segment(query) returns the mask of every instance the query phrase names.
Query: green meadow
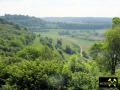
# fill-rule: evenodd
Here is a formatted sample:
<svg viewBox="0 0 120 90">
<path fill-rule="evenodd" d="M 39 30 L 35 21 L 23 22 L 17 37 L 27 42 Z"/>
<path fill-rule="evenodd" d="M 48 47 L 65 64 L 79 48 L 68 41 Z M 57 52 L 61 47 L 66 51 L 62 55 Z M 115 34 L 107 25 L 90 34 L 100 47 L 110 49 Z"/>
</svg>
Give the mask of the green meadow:
<svg viewBox="0 0 120 90">
<path fill-rule="evenodd" d="M 57 40 L 58 39 L 62 39 L 63 45 L 64 48 L 66 45 L 71 45 L 69 46 L 74 47 L 78 48 L 76 47 L 81 47 L 85 50 L 88 50 L 95 42 L 99 42 L 103 40 L 104 40 L 104 34 L 106 30 L 98 30 L 100 29 L 96 30 L 74 30 L 58 29 L 47 29 L 47 32 L 36 32 L 36 34 L 40 34 L 41 36 L 46 37 L 52 38 L 55 43 Z"/>
</svg>

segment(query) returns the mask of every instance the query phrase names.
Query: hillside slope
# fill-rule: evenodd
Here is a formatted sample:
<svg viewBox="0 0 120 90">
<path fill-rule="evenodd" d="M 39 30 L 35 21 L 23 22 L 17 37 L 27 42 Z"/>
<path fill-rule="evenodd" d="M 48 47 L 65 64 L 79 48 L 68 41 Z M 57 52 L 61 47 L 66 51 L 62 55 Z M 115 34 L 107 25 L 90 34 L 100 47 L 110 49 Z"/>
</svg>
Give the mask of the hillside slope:
<svg viewBox="0 0 120 90">
<path fill-rule="evenodd" d="M 22 26 L 24 26 L 28 28 L 33 31 L 41 31 L 43 29 L 47 29 L 59 27 L 55 25 L 57 24 L 51 23 L 50 23 L 39 18 L 26 16 L 22 15 L 8 15 L 10 14 L 3 16 L 0 17 L 8 21 L 13 22 Z"/>
<path fill-rule="evenodd" d="M 51 18 L 47 17 L 49 18 L 39 18 L 27 16 L 19 15 L 10 15 L 8 14 L 4 16 L 1 16 L 1 18 L 5 19 L 12 22 L 16 23 L 22 26 L 24 26 L 28 28 L 33 31 L 44 31 L 50 29 L 48 30 L 53 29 L 69 29 L 67 30 L 75 29 L 73 30 L 84 29 L 92 30 L 99 29 L 106 29 L 111 27 L 111 22 L 112 24 L 111 20 L 113 19 L 109 18 L 91 18 L 93 17 L 89 18 L 86 17 L 82 18 L 84 17 L 79 18 L 75 17 L 77 18 L 73 17 L 75 18 L 71 17 L 61 18 L 58 17 L 54 18 L 56 17 Z"/>
<path fill-rule="evenodd" d="M 10 22 L 8 22 L 2 19 L 0 19 L 0 55 L 7 56 L 12 56 L 21 49 L 25 46 L 31 44 L 33 42 L 34 38 L 34 37 L 33 33 L 29 32 L 26 28 L 22 27 L 19 26 Z"/>
</svg>

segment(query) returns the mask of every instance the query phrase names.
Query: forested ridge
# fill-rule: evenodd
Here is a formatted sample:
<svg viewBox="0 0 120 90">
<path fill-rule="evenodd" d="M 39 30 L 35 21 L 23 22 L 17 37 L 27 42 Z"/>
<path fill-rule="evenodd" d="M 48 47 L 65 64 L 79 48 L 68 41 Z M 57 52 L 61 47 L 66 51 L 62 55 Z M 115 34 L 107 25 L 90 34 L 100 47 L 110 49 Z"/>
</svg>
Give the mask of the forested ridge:
<svg viewBox="0 0 120 90">
<path fill-rule="evenodd" d="M 1 70 L 0 77 L 0 89 L 3 90 L 99 90 L 98 84 L 99 76 L 109 76 L 114 75 L 118 77 L 120 81 L 120 77 L 119 60 L 120 59 L 119 55 L 120 51 L 119 49 L 120 45 L 119 41 L 120 33 L 120 19 L 118 18 L 113 18 L 112 28 L 105 33 L 105 38 L 104 40 L 100 42 L 96 42 L 88 51 L 83 51 L 81 56 L 80 54 L 81 52 L 80 48 L 77 50 L 70 46 L 71 45 L 66 45 L 64 48 L 63 45 L 62 39 L 57 39 L 57 41 L 53 42 L 52 38 L 42 36 L 41 34 L 30 32 L 31 31 L 24 26 L 18 25 L 19 23 L 15 24 L 9 21 L 9 22 L 3 19 L 0 19 L 0 72 Z M 114 60 L 117 60 L 117 62 L 113 64 Z M 116 57 L 113 56 L 115 55 Z"/>
<path fill-rule="evenodd" d="M 112 18 L 96 18 L 98 17 L 94 18 L 91 17 L 87 18 L 88 17 L 84 18 L 86 17 L 81 18 L 83 17 L 79 18 L 68 18 L 70 17 L 62 18 L 57 17 L 55 18 L 39 18 L 27 16 L 21 15 L 12 15 L 6 14 L 5 16 L 1 16 L 1 18 L 5 19 L 11 22 L 13 22 L 26 27 L 33 31 L 46 31 L 42 29 L 67 29 L 69 30 L 74 29 L 76 30 L 81 29 L 85 30 L 86 29 L 92 30 L 101 29 L 106 29 L 111 27 L 112 25 Z"/>
</svg>

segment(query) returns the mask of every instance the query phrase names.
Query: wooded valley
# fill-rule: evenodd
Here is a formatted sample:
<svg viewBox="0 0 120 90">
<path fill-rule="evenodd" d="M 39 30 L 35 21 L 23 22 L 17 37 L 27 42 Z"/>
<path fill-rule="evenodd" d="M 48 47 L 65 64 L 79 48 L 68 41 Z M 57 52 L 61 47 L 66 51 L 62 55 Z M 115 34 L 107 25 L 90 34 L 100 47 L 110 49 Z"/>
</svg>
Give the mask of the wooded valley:
<svg viewBox="0 0 120 90">
<path fill-rule="evenodd" d="M 27 16 L 19 15 L 7 15 L 3 16 L 0 16 L 0 90 L 118 90 L 116 89 L 99 89 L 99 76 L 116 76 L 120 81 L 120 18 L 117 17 L 113 18 L 78 18 L 53 18 L 39 18 Z"/>
</svg>

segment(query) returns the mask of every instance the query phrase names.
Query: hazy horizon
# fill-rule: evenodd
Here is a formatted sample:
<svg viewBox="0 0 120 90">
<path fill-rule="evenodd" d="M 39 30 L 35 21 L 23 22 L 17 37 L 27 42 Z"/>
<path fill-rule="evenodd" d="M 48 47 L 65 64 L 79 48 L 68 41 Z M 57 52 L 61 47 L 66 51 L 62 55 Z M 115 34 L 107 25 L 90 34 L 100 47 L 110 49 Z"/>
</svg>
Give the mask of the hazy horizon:
<svg viewBox="0 0 120 90">
<path fill-rule="evenodd" d="M 119 10 L 120 4 L 120 0 L 100 0 L 102 1 L 98 0 L 28 0 L 0 0 L 0 16 L 4 16 L 2 15 L 7 14 L 15 15 L 13 14 L 22 15 L 26 15 L 38 17 L 109 17 L 107 18 L 115 17 L 119 17 L 120 15 L 120 8 Z"/>
<path fill-rule="evenodd" d="M 24 14 L 12 14 L 6 13 L 2 15 L 0 15 L 0 16 L 11 15 L 18 15 L 19 17 L 19 15 L 32 17 L 39 18 L 111 18 L 113 17 L 109 17 L 105 16 L 107 17 L 101 16 L 35 16 Z"/>
</svg>

